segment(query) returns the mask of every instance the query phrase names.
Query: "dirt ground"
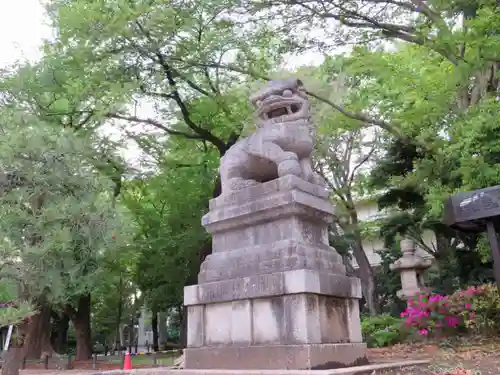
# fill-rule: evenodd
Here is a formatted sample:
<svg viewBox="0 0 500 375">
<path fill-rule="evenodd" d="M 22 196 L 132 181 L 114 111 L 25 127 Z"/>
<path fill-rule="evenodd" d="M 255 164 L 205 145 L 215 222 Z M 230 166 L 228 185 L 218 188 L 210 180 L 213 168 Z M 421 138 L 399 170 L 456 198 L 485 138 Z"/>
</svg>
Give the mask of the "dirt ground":
<svg viewBox="0 0 500 375">
<path fill-rule="evenodd" d="M 395 369 L 379 372 L 380 375 L 496 375 L 500 374 L 500 343 L 485 340 L 480 342 L 472 343 L 465 340 L 455 345 L 446 345 L 449 343 L 444 342 L 439 345 L 427 345 L 423 344 L 419 345 L 414 344 L 410 345 L 397 345 L 389 348 L 377 349 L 370 349 L 370 358 L 375 361 L 380 361 L 402 359 L 432 359 L 429 365 L 400 369 Z"/>
<path fill-rule="evenodd" d="M 489 340 L 480 340 L 473 343 L 465 339 L 460 342 L 451 343 L 444 341 L 438 344 L 409 344 L 397 345 L 387 348 L 369 349 L 369 359 L 373 362 L 379 362 L 414 359 L 431 359 L 431 363 L 423 366 L 411 367 L 381 371 L 377 371 L 376 375 L 500 375 L 500 343 Z M 44 370 L 32 367 L 22 371 L 21 375 L 88 375 L 97 371 L 92 369 L 92 361 L 74 363 L 74 370 Z M 119 364 L 108 364 L 99 362 L 98 370 L 115 370 L 121 368 Z M 133 368 L 146 367 L 151 367 L 146 365 L 138 365 Z"/>
</svg>

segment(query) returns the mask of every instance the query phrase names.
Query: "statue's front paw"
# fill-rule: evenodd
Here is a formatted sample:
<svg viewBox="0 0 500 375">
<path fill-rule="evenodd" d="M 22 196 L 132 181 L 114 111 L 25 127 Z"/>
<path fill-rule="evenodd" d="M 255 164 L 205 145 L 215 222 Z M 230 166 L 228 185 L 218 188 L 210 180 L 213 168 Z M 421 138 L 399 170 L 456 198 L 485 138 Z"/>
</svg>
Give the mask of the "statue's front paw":
<svg viewBox="0 0 500 375">
<path fill-rule="evenodd" d="M 288 175 L 294 175 L 300 177 L 302 177 L 302 170 L 298 161 L 289 159 L 282 162 L 278 165 L 278 176 L 281 177 Z"/>
<path fill-rule="evenodd" d="M 255 180 L 248 180 L 240 178 L 234 178 L 230 180 L 229 180 L 227 184 L 229 188 L 229 190 L 234 191 L 245 189 L 245 188 L 259 184 L 259 182 Z"/>
</svg>

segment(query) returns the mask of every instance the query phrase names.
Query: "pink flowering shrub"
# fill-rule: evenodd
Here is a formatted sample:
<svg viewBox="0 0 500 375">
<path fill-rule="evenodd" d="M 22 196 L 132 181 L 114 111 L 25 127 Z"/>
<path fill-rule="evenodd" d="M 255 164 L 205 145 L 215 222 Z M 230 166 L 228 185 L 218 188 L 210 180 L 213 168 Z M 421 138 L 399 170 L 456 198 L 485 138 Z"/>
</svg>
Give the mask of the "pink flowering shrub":
<svg viewBox="0 0 500 375">
<path fill-rule="evenodd" d="M 454 293 L 448 298 L 453 308 L 453 312 L 462 318 L 466 327 L 470 332 L 484 334 L 493 334 L 497 335 L 500 331 L 500 294 L 496 284 L 484 284 L 480 286 L 468 288 L 467 290 L 461 290 Z"/>
<path fill-rule="evenodd" d="M 438 294 L 424 295 L 420 295 L 410 299 L 406 310 L 401 313 L 401 317 L 404 318 L 404 325 L 419 335 L 425 337 L 446 335 L 455 332 L 461 327 L 467 327 L 475 318 L 475 314 L 473 301 L 474 297 L 483 291 L 479 288 L 472 287 L 466 290 L 458 292 L 451 296 L 445 296 Z"/>
</svg>

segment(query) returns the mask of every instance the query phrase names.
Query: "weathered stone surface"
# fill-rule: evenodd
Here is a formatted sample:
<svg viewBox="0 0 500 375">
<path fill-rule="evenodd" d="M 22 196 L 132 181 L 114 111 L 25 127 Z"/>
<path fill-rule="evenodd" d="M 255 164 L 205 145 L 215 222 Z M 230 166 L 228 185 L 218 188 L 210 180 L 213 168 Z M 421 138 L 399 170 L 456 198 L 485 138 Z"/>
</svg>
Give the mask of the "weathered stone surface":
<svg viewBox="0 0 500 375">
<path fill-rule="evenodd" d="M 205 329 L 206 325 L 205 318 L 205 305 L 192 305 L 187 307 L 187 313 L 189 318 L 187 324 L 187 342 L 189 342 L 191 347 L 200 347 L 204 345 L 205 335 L 206 337 Z"/>
<path fill-rule="evenodd" d="M 300 210 L 293 206 L 294 215 L 290 213 L 286 216 L 270 218 L 269 215 L 265 221 L 247 226 L 241 226 L 213 234 L 213 245 L 215 253 L 219 252 L 232 251 L 250 246 L 269 245 L 280 241 L 289 240 L 294 240 L 297 242 L 307 243 L 319 246 L 324 245 L 327 240 L 327 224 L 323 225 L 317 225 L 313 220 L 305 219 L 299 216 L 300 212 L 306 212 L 302 207 Z M 253 218 L 247 215 L 243 220 L 248 221 Z M 225 223 L 232 225 L 235 223 Z"/>
<path fill-rule="evenodd" d="M 345 274 L 345 268 L 339 254 L 328 245 L 328 226 L 333 216 L 333 208 L 326 198 L 325 190 L 291 175 L 234 193 L 230 196 L 217 198 L 217 203 L 212 202 L 213 210 L 203 218 L 204 225 L 212 235 L 213 253 L 207 257 L 202 265 L 198 280 L 202 283 L 296 269 L 313 269 L 336 274 Z M 238 202 L 248 202 L 242 206 Z M 250 195 L 246 190 L 253 190 Z"/>
<path fill-rule="evenodd" d="M 184 305 L 192 305 L 231 301 L 243 299 L 275 296 L 298 293 L 307 293 L 357 299 L 361 298 L 361 285 L 359 279 L 343 275 L 324 273 L 313 270 L 302 269 L 298 270 L 285 271 L 206 283 L 189 286 L 184 288 Z"/>
<path fill-rule="evenodd" d="M 365 344 L 356 343 L 354 344 L 326 344 L 304 345 L 265 345 L 203 348 L 189 348 L 185 350 L 185 367 L 201 369 L 283 369 L 332 369 L 350 366 L 364 365 L 368 363 Z"/>
<path fill-rule="evenodd" d="M 349 342 L 355 342 L 353 343 L 363 342 L 360 320 L 359 302 L 355 299 L 347 299 L 347 320 L 349 336 Z"/>
<path fill-rule="evenodd" d="M 269 344 L 282 345 L 333 343 L 362 343 L 359 321 L 359 308 L 356 300 L 308 293 L 284 294 L 283 295 L 208 304 L 204 305 L 202 310 L 195 314 L 190 310 L 194 323 L 189 323 L 191 327 L 201 327 L 194 336 L 188 335 L 188 347 L 197 347 L 265 345 Z M 203 305 L 194 305 L 197 308 Z"/>
<path fill-rule="evenodd" d="M 222 207 L 211 211 L 203 217 L 202 223 L 206 230 L 214 236 L 221 234 L 225 235 L 228 231 L 243 228 L 252 228 L 260 224 L 265 223 L 276 231 L 286 229 L 290 222 L 280 223 L 280 220 L 289 219 L 293 217 L 302 219 L 305 222 L 312 222 L 326 227 L 332 221 L 333 215 L 333 209 L 329 201 L 298 190 L 291 190 L 265 196 L 256 197 L 255 201 L 237 206 L 232 206 Z M 253 244 L 261 244 L 264 240 L 270 242 L 276 240 L 287 238 L 285 237 L 268 239 L 266 235 L 273 234 L 268 231 L 260 239 L 256 238 Z M 227 249 L 217 248 L 217 251 L 223 251 Z"/>
<path fill-rule="evenodd" d="M 240 300 L 232 302 L 232 317 L 231 322 L 232 326 L 231 335 L 231 342 L 237 345 L 246 343 L 251 342 L 252 332 L 252 325 L 247 323 L 252 321 L 252 300 Z"/>
<path fill-rule="evenodd" d="M 345 267 L 339 254 L 331 248 L 325 245 L 314 246 L 305 244 L 296 240 L 282 240 L 271 244 L 252 246 L 231 251 L 214 253 L 208 256 L 203 263 L 198 278 L 198 282 L 203 283 L 251 276 L 279 271 L 307 269 L 343 275 L 345 274 Z"/>
<path fill-rule="evenodd" d="M 311 183 L 293 175 L 287 175 L 264 183 L 249 187 L 245 189 L 226 194 L 210 200 L 209 205 L 209 210 L 214 210 L 223 206 L 237 206 L 251 202 L 258 198 L 268 196 L 277 192 L 278 191 L 298 190 L 323 199 L 328 199 L 329 195 L 329 191 L 324 186 Z"/>
<path fill-rule="evenodd" d="M 426 287 L 423 276 L 423 272 L 428 268 L 432 266 L 432 262 L 430 259 L 426 259 L 417 254 L 414 241 L 409 239 L 403 239 L 400 244 L 403 256 L 390 265 L 391 270 L 399 272 L 401 279 L 402 289 L 397 292 L 398 297 L 402 299 L 407 299 L 423 293 L 431 293 L 431 288 Z"/>
<path fill-rule="evenodd" d="M 205 335 L 204 346 L 216 346 L 233 342 L 231 336 L 232 326 L 232 302 L 224 302 L 226 303 L 221 303 L 205 305 L 205 312 L 204 317 Z"/>
<path fill-rule="evenodd" d="M 258 128 L 253 134 L 246 138 L 241 139 L 229 149 L 221 160 L 220 171 L 222 190 L 223 195 L 287 175 L 294 175 L 317 184 L 324 184 L 323 180 L 313 171 L 311 163 L 311 155 L 313 148 L 312 128 L 309 120 L 310 116 L 308 99 L 301 81 L 296 78 L 286 80 L 273 81 L 251 100 L 257 109 L 256 116 Z"/>
</svg>

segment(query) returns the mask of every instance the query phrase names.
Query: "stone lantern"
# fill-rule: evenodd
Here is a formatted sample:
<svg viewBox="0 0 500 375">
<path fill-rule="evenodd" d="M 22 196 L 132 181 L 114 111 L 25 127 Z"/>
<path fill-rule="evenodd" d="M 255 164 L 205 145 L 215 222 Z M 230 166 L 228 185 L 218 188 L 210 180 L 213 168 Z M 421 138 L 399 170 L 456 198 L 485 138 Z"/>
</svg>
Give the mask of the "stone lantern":
<svg viewBox="0 0 500 375">
<path fill-rule="evenodd" d="M 403 256 L 396 261 L 390 266 L 391 270 L 396 271 L 400 273 L 402 288 L 401 290 L 397 292 L 397 296 L 402 299 L 407 299 L 423 293 L 430 293 L 431 288 L 428 288 L 424 285 L 423 272 L 427 269 L 432 266 L 432 260 L 424 258 L 417 254 L 416 255 L 415 242 L 409 239 L 403 239 L 400 244 Z"/>
</svg>

